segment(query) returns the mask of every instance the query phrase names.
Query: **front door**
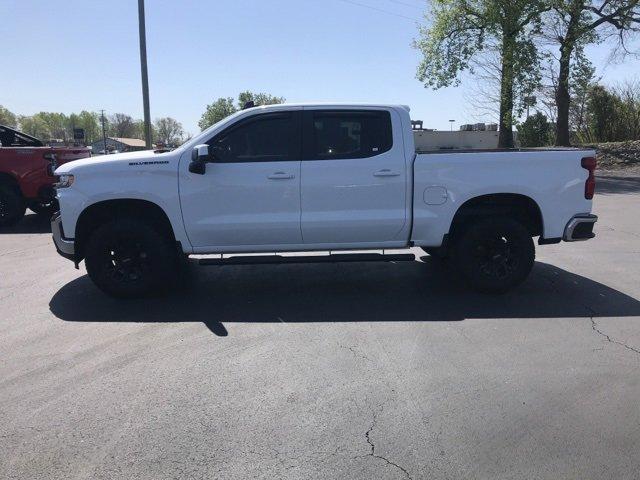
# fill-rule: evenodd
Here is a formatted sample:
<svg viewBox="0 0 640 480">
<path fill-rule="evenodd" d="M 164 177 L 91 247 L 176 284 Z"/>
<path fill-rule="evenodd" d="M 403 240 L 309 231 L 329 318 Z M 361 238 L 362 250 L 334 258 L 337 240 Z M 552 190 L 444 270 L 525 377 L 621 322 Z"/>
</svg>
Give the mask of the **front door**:
<svg viewBox="0 0 640 480">
<path fill-rule="evenodd" d="M 407 183 L 404 150 L 400 129 L 393 130 L 391 115 L 396 115 L 395 124 L 400 126 L 400 119 L 394 111 L 378 110 L 321 110 L 311 109 L 304 112 L 304 158 L 301 169 L 302 181 L 302 231 L 305 244 L 359 244 L 392 242 L 405 239 L 400 237 L 406 222 L 406 187 Z"/>
<path fill-rule="evenodd" d="M 256 250 L 268 246 L 302 243 L 300 224 L 300 163 L 301 155 L 300 112 L 293 111 L 259 114 L 240 120 L 208 140 L 210 159 L 204 175 L 193 174 L 181 166 L 180 194 L 184 221 L 188 237 L 196 251 L 214 251 L 236 246 L 256 246 Z"/>
</svg>

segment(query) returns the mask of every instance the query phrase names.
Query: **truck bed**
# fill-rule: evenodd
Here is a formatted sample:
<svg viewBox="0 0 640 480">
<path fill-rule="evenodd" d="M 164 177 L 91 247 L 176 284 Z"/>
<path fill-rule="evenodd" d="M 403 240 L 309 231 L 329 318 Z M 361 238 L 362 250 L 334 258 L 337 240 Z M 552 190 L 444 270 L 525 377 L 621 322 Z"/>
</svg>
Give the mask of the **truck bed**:
<svg viewBox="0 0 640 480">
<path fill-rule="evenodd" d="M 588 171 L 581 167 L 582 158 L 595 156 L 595 151 L 571 148 L 515 149 L 456 151 L 433 151 L 416 153 L 413 168 L 414 176 L 413 193 L 414 221 L 411 240 L 418 245 L 439 246 L 450 227 L 452 217 L 461 206 L 470 199 L 499 192 L 503 195 L 519 195 L 533 199 L 539 208 L 543 222 L 542 239 L 561 238 L 565 227 L 575 213 L 590 212 L 592 201 L 585 199 L 584 192 Z"/>
</svg>

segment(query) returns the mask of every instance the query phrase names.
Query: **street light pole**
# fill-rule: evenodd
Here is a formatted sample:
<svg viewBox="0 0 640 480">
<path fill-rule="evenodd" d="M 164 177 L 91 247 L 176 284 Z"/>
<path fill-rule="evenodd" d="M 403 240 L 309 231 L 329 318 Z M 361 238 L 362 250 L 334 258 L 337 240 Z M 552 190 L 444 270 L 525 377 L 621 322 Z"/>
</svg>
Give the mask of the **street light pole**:
<svg viewBox="0 0 640 480">
<path fill-rule="evenodd" d="M 147 63 L 146 44 L 145 21 L 144 0 L 138 0 L 139 27 L 141 71 L 142 81 L 143 104 L 144 114 L 144 128 L 146 148 L 151 149 L 152 147 L 149 98 L 148 76 Z"/>
<path fill-rule="evenodd" d="M 451 119 L 449 120 L 450 124 L 450 131 L 453 131 L 453 123 L 456 121 Z"/>
</svg>

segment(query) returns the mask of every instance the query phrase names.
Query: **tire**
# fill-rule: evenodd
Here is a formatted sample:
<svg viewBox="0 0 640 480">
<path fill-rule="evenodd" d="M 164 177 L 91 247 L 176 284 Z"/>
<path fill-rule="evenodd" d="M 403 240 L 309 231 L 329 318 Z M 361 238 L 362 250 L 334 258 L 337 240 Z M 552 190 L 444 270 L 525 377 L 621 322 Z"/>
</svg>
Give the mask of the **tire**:
<svg viewBox="0 0 640 480">
<path fill-rule="evenodd" d="M 521 224 L 509 218 L 482 219 L 464 229 L 455 242 L 455 253 L 454 258 L 457 268 L 471 287 L 476 290 L 485 293 L 503 293 L 518 285 L 524 281 L 533 267 L 535 256 L 535 247 L 530 232 Z"/>
<path fill-rule="evenodd" d="M 9 226 L 13 225 L 19 221 L 24 216 L 26 209 L 25 203 L 19 192 L 16 191 L 16 188 L 10 185 L 0 185 L 0 227 Z"/>
<path fill-rule="evenodd" d="M 128 219 L 116 219 L 97 228 L 90 236 L 85 251 L 85 263 L 89 276 L 98 288 L 109 295 L 120 298 L 134 298 L 168 293 L 178 274 L 178 259 L 176 249 L 171 239 L 158 228 L 147 223 Z"/>
<path fill-rule="evenodd" d="M 43 203 L 45 202 L 34 202 L 29 204 L 29 209 L 36 213 L 36 214 L 49 217 L 53 215 L 59 208 L 58 202 L 54 199 L 49 202 Z"/>
</svg>

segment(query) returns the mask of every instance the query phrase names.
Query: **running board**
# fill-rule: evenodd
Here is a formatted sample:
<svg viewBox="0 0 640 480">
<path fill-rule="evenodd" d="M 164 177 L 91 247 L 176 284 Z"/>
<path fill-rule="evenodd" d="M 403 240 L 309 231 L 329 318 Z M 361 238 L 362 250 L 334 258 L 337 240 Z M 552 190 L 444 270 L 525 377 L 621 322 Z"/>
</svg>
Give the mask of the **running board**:
<svg viewBox="0 0 640 480">
<path fill-rule="evenodd" d="M 290 264 L 313 263 L 363 262 L 388 262 L 415 261 L 415 255 L 410 253 L 406 254 L 389 254 L 367 253 L 350 253 L 346 254 L 342 254 L 295 256 L 269 255 L 253 256 L 233 256 L 225 258 L 204 258 L 199 260 L 199 265 L 242 265 L 265 264 Z"/>
</svg>

